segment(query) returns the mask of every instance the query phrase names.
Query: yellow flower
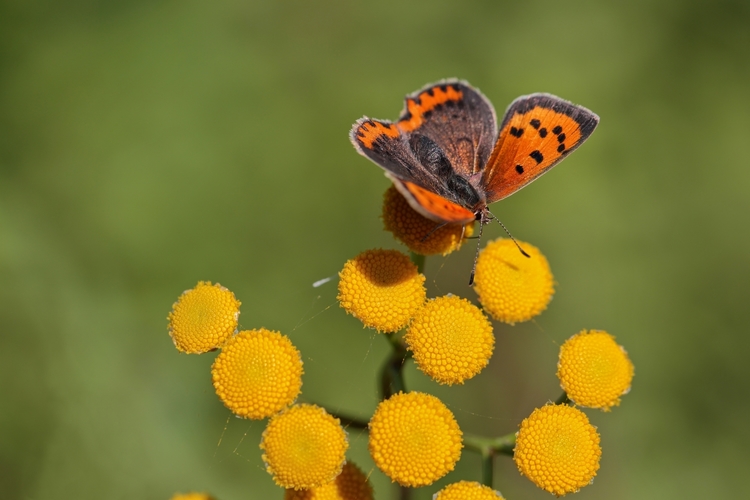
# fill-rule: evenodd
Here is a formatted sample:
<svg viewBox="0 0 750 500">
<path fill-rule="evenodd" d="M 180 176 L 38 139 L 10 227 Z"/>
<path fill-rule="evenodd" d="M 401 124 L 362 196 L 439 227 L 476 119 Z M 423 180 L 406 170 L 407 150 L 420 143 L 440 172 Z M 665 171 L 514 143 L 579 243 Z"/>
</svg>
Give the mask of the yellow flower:
<svg viewBox="0 0 750 500">
<path fill-rule="evenodd" d="M 237 330 L 240 303 L 235 297 L 233 293 L 219 284 L 212 285 L 208 282 L 200 281 L 195 288 L 185 291 L 173 305 L 172 309 L 167 318 L 169 322 L 168 329 L 176 348 L 181 352 L 190 353 L 204 353 L 222 346 Z"/>
<path fill-rule="evenodd" d="M 462 434 L 452 413 L 438 398 L 428 394 L 416 392 L 396 394 L 379 404 L 369 424 L 369 449 L 374 462 L 388 477 L 402 485 L 415 487 L 429 485 L 452 470 L 460 457 L 462 446 Z"/>
<path fill-rule="evenodd" d="M 303 404 L 293 406 L 271 418 L 263 434 L 260 448 L 264 451 L 263 458 L 269 472 L 279 486 L 286 488 L 301 489 L 315 488 L 330 482 L 341 472 L 348 444 L 346 433 L 340 424 L 339 420 L 328 414 L 324 409 L 314 405 Z"/>
<path fill-rule="evenodd" d="M 338 301 L 346 311 L 359 319 L 367 327 L 374 328 L 379 332 L 394 332 L 403 328 L 426 300 L 426 291 L 424 285 L 424 277 L 406 255 L 395 250 L 376 249 L 365 251 L 346 263 L 340 274 Z"/>
<path fill-rule="evenodd" d="M 412 252 L 423 255 L 446 254 L 458 249 L 466 239 L 473 234 L 473 223 L 464 226 L 452 224 L 444 225 L 438 229 L 440 223 L 431 220 L 421 215 L 411 207 L 401 193 L 392 185 L 385 193 L 382 213 L 385 229 L 393 234 L 395 238 L 405 244 Z"/>
<path fill-rule="evenodd" d="M 460 384 L 476 375 L 486 366 L 494 348 L 494 337 L 491 323 L 481 311 L 467 300 L 451 295 L 431 300 L 416 314 L 409 327 L 405 340 L 409 348 L 414 354 L 414 358 L 420 370 L 441 384 Z"/>
<path fill-rule="evenodd" d="M 340 474 L 332 481 L 320 487 L 304 490 L 287 489 L 285 493 L 284 500 L 373 500 L 373 490 L 367 478 L 359 468 L 351 462 L 347 462 L 344 466 Z"/>
<path fill-rule="evenodd" d="M 170 500 L 213 500 L 213 497 L 205 493 L 191 492 L 193 493 L 181 494 L 175 494 Z"/>
<path fill-rule="evenodd" d="M 503 500 L 502 495 L 498 492 L 477 482 L 461 481 L 447 486 L 441 490 L 435 495 L 433 500 Z"/>
<path fill-rule="evenodd" d="M 257 330 L 243 331 L 232 338 L 224 347 L 212 365 L 212 380 L 217 394 L 227 408 L 239 416 L 254 419 L 260 419 L 272 416 L 294 401 L 300 392 L 301 385 L 302 365 L 300 354 L 288 338 L 279 333 L 261 328 Z"/>
<path fill-rule="evenodd" d="M 620 396 L 629 391 L 634 373 L 634 368 L 624 349 L 615 342 L 615 338 L 606 332 L 594 330 L 588 331 L 584 330 L 565 341 L 560 350 L 557 374 L 563 389 L 571 400 L 582 406 L 602 409 L 606 411 L 619 404 Z"/>
<path fill-rule="evenodd" d="M 552 275 L 547 260 L 537 248 L 527 243 L 519 242 L 520 246 L 531 256 L 526 257 L 518 250 L 512 240 L 500 238 L 490 243 L 483 249 L 478 258 L 474 285 L 480 301 L 486 311 L 495 319 L 510 324 L 526 321 L 541 313 L 547 306 L 554 292 Z"/>
<path fill-rule="evenodd" d="M 600 439 L 596 429 L 581 410 L 567 405 L 547 405 L 533 411 L 531 415 L 523 421 L 518 432 L 514 454 L 514 460 L 521 473 L 527 477 L 539 487 L 558 496 L 578 491 L 582 487 L 590 484 L 599 468 L 599 462 L 601 454 Z"/>
</svg>

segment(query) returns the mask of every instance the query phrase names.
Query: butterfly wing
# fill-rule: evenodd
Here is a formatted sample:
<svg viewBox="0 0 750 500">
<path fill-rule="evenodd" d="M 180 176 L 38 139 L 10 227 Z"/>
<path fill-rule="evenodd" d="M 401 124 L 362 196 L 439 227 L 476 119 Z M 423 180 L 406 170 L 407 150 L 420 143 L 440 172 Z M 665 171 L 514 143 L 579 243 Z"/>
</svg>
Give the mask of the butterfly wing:
<svg viewBox="0 0 750 500">
<path fill-rule="evenodd" d="M 385 170 L 387 175 L 413 208 L 424 216 L 437 222 L 454 223 L 467 223 L 474 220 L 473 212 L 458 204 L 455 192 L 447 182 L 454 175 L 446 156 L 429 141 L 418 137 L 410 137 L 394 124 L 386 121 L 363 118 L 355 122 L 350 135 L 351 141 L 359 152 Z"/>
<path fill-rule="evenodd" d="M 467 178 L 479 171 L 487 162 L 497 137 L 497 122 L 494 109 L 488 99 L 466 82 L 453 79 L 428 85 L 406 97 L 403 111 L 396 125 L 401 130 L 410 136 L 424 136 L 439 148 L 447 159 L 454 173 Z"/>
<path fill-rule="evenodd" d="M 455 224 L 467 224 L 475 220 L 475 216 L 474 212 L 445 198 L 419 186 L 409 181 L 403 181 L 391 175 L 385 174 L 390 177 L 396 187 L 414 209 L 425 217 L 440 223 Z"/>
<path fill-rule="evenodd" d="M 488 203 L 502 199 L 521 189 L 557 164 L 586 140 L 598 125 L 599 117 L 584 107 L 573 104 L 553 95 L 539 93 L 520 97 L 509 106 L 504 117 L 498 139 L 484 171 L 481 184 L 484 188 Z"/>
</svg>

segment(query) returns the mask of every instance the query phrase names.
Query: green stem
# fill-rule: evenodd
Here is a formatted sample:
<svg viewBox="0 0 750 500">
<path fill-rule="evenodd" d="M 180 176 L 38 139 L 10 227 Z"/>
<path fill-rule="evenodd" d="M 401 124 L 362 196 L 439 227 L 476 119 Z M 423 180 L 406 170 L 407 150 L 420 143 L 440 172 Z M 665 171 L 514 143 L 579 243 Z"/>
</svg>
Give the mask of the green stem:
<svg viewBox="0 0 750 500">
<path fill-rule="evenodd" d="M 400 486 L 399 487 L 399 500 L 410 500 L 411 498 L 411 493 L 412 489 L 408 487 Z"/>
<path fill-rule="evenodd" d="M 424 273 L 425 261 L 426 259 L 424 255 L 419 254 L 412 252 L 411 251 L 410 255 L 412 262 L 417 266 L 419 274 L 420 273 Z"/>
<path fill-rule="evenodd" d="M 468 434 L 464 434 L 463 441 L 466 448 L 481 454 L 491 454 L 495 455 L 499 454 L 513 456 L 513 450 L 515 446 L 516 436 L 514 432 L 503 436 L 489 438 Z"/>
<path fill-rule="evenodd" d="M 493 467 L 494 465 L 493 454 L 489 453 L 485 454 L 483 453 L 481 458 L 482 460 L 482 484 L 491 488 L 493 487 Z"/>
<path fill-rule="evenodd" d="M 493 486 L 493 475 L 494 457 L 499 454 L 503 454 L 512 456 L 516 438 L 515 433 L 493 438 L 489 438 L 468 434 L 464 434 L 463 441 L 466 448 L 480 453 L 482 464 L 482 484 L 492 488 Z"/>
<path fill-rule="evenodd" d="M 563 392 L 563 394 L 559 397 L 555 403 L 555 404 L 560 405 L 564 404 L 571 405 L 572 401 L 570 400 L 565 392 Z"/>
</svg>

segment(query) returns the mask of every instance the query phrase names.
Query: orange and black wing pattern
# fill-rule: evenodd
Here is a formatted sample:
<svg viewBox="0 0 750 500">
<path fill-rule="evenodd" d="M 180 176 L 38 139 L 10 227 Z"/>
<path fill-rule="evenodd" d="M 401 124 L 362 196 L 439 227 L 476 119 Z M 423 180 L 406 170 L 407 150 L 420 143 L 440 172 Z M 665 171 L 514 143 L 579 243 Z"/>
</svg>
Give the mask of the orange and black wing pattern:
<svg viewBox="0 0 750 500">
<path fill-rule="evenodd" d="M 408 181 L 402 181 L 392 176 L 389 176 L 398 190 L 415 210 L 425 217 L 434 221 L 442 223 L 455 224 L 467 224 L 475 220 L 475 213 L 441 196 Z"/>
<path fill-rule="evenodd" d="M 351 141 L 359 153 L 368 158 L 382 168 L 400 178 L 407 179 L 415 179 L 415 175 L 420 176 L 420 167 L 418 161 L 409 148 L 406 137 L 396 125 L 386 120 L 380 120 L 363 117 L 355 123 L 350 133 Z"/>
<path fill-rule="evenodd" d="M 454 185 L 459 184 L 465 189 L 472 190 L 453 171 L 445 156 L 435 144 L 424 136 L 407 134 L 394 124 L 387 121 L 363 118 L 354 125 L 350 135 L 352 142 L 357 150 L 385 170 L 387 175 L 413 208 L 424 216 L 437 222 L 454 223 L 467 223 L 474 220 L 474 213 L 460 204 Z M 475 204 L 479 198 L 474 190 L 475 199 L 469 200 Z"/>
<path fill-rule="evenodd" d="M 454 173 L 467 178 L 481 170 L 486 163 L 494 146 L 497 135 L 497 127 L 494 109 L 488 99 L 477 90 L 465 82 L 452 79 L 428 85 L 406 97 L 404 107 L 396 126 L 410 137 L 410 142 L 415 142 L 415 136 L 425 137 L 437 146 L 447 159 Z"/>
<path fill-rule="evenodd" d="M 488 203 L 505 198 L 528 184 L 557 164 L 586 140 L 598 125 L 599 117 L 587 109 L 549 94 L 533 94 L 518 98 L 509 107 L 503 120 L 497 142 L 485 168 L 481 182 Z"/>
</svg>

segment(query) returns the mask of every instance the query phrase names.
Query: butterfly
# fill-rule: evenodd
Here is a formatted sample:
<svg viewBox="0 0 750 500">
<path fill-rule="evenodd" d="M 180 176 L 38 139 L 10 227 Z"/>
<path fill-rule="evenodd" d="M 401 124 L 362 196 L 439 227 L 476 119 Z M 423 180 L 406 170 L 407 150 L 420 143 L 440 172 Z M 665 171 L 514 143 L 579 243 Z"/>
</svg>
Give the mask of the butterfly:
<svg viewBox="0 0 750 500">
<path fill-rule="evenodd" d="M 495 110 L 489 100 L 466 81 L 446 80 L 425 87 L 405 97 L 404 109 L 396 122 L 362 117 L 352 126 L 350 138 L 356 150 L 382 168 L 398 190 L 418 213 L 440 224 L 466 224 L 479 220 L 480 228 L 493 218 L 488 209 L 489 204 L 507 197 L 529 184 L 561 161 L 587 139 L 598 125 L 599 117 L 589 110 L 550 94 L 537 93 L 519 97 L 510 104 L 498 128 Z"/>
</svg>

